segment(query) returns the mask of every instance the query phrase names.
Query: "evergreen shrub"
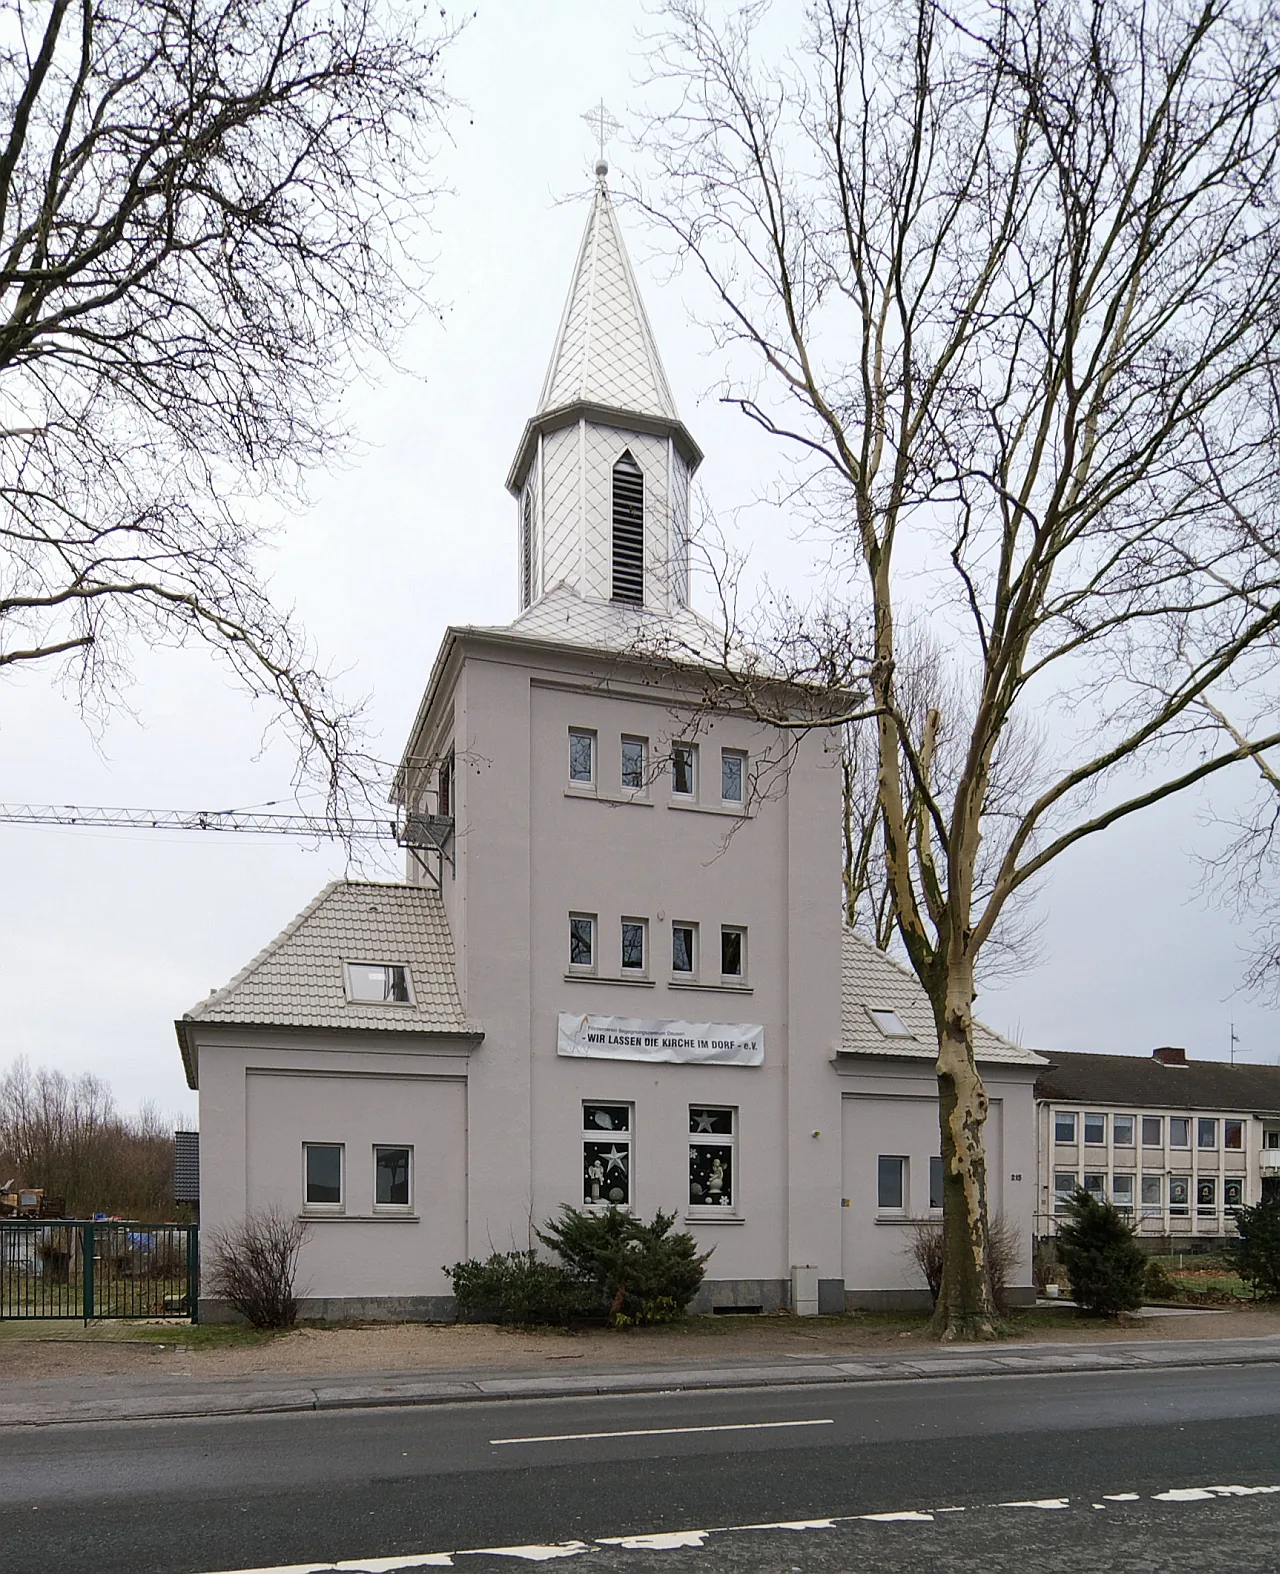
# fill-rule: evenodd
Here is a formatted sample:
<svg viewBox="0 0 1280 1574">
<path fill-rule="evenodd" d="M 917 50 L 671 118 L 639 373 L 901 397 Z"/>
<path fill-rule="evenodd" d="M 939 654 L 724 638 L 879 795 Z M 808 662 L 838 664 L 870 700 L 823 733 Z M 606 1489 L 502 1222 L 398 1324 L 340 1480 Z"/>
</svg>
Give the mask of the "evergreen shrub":
<svg viewBox="0 0 1280 1574">
<path fill-rule="evenodd" d="M 1146 1261 L 1136 1241 L 1133 1229 L 1111 1203 L 1097 1199 L 1080 1188 L 1066 1203 L 1066 1219 L 1059 1224 L 1056 1239 L 1058 1253 L 1069 1279 L 1072 1296 L 1082 1311 L 1091 1315 L 1110 1316 L 1136 1309 L 1142 1304 Z"/>
<path fill-rule="evenodd" d="M 535 1250 L 491 1254 L 487 1259 L 462 1261 L 445 1270 L 453 1284 L 458 1320 L 522 1326 L 563 1326 L 588 1318 L 596 1309 L 591 1287 L 560 1265 L 539 1257 Z"/>
<path fill-rule="evenodd" d="M 1251 1207 L 1246 1206 L 1235 1209 L 1235 1221 L 1239 1239 L 1226 1242 L 1226 1254 L 1239 1277 L 1251 1285 L 1254 1295 L 1267 1299 L 1280 1299 L 1280 1198 L 1271 1198 Z"/>
<path fill-rule="evenodd" d="M 617 1208 L 589 1212 L 564 1204 L 559 1217 L 538 1231 L 539 1239 L 562 1259 L 571 1273 L 593 1289 L 600 1310 L 614 1326 L 668 1322 L 681 1316 L 702 1282 L 709 1252 L 699 1254 L 693 1237 L 686 1232 L 671 1232 L 676 1216 L 658 1211 L 648 1224 Z"/>
</svg>

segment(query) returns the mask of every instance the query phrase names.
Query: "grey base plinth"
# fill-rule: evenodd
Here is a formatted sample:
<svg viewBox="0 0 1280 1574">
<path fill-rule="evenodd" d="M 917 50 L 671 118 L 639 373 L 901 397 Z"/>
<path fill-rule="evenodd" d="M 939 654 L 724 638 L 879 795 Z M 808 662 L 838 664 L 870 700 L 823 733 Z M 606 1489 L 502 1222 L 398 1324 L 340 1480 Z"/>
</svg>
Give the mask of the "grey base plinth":
<svg viewBox="0 0 1280 1574">
<path fill-rule="evenodd" d="M 865 1289 L 845 1289 L 844 1306 L 847 1310 L 902 1312 L 927 1314 L 933 1310 L 932 1297 L 927 1289 L 896 1288 L 879 1290 Z M 1011 1307 L 1034 1306 L 1036 1301 L 1035 1286 L 1013 1286 L 1005 1291 L 1006 1304 Z"/>
<path fill-rule="evenodd" d="M 358 1323 L 431 1322 L 451 1322 L 455 1320 L 455 1305 L 453 1296 L 366 1296 L 362 1297 L 303 1297 L 298 1300 L 298 1318 L 299 1322 Z M 241 1323 L 245 1320 L 224 1302 L 202 1298 L 200 1305 L 200 1322 L 205 1323 Z"/>
<path fill-rule="evenodd" d="M 687 1309 L 693 1314 L 712 1314 L 718 1309 L 758 1309 L 763 1312 L 775 1312 L 788 1310 L 790 1305 L 790 1279 L 772 1279 L 706 1280 Z"/>
</svg>

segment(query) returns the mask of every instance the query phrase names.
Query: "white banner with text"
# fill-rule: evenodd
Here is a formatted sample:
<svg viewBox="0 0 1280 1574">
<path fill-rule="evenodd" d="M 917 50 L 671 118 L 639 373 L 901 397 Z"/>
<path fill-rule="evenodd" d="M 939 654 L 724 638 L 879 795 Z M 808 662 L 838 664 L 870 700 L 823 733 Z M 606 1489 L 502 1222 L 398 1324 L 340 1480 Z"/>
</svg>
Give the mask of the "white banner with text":
<svg viewBox="0 0 1280 1574">
<path fill-rule="evenodd" d="M 673 1063 L 716 1064 L 753 1066 L 762 1064 L 764 1057 L 764 1026 L 753 1024 L 696 1023 L 560 1013 L 558 1020 L 558 1055 L 566 1057 Z"/>
</svg>

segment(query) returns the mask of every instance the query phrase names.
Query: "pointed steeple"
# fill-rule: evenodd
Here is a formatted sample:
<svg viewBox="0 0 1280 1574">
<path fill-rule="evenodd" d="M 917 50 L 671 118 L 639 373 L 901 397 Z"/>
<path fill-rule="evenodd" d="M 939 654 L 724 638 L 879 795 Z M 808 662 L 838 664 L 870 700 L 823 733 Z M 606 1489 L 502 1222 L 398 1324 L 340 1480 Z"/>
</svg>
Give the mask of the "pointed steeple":
<svg viewBox="0 0 1280 1574">
<path fill-rule="evenodd" d="M 565 309 L 538 406 L 538 414 L 572 403 L 587 402 L 673 421 L 679 417 L 621 236 L 604 178 L 599 178 Z"/>
<path fill-rule="evenodd" d="M 527 425 L 506 484 L 518 501 L 520 540 L 519 601 L 522 612 L 558 586 L 583 599 L 670 613 L 688 604 L 689 482 L 703 456 L 679 417 L 606 187 L 604 158 L 596 166 L 597 184 L 566 305 L 536 412 Z"/>
</svg>

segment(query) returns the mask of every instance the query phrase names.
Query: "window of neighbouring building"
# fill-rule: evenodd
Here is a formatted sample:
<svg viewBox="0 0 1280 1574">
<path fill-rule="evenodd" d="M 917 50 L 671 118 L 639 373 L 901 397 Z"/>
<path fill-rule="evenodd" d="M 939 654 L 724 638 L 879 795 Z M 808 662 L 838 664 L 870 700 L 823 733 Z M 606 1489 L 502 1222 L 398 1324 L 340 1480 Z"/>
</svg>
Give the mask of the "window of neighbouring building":
<svg viewBox="0 0 1280 1574">
<path fill-rule="evenodd" d="M 671 756 L 672 774 L 672 782 L 671 789 L 674 796 L 693 797 L 696 790 L 696 746 L 688 743 L 677 743 L 672 746 Z"/>
<path fill-rule="evenodd" d="M 312 1207 L 339 1207 L 343 1205 L 344 1152 L 342 1144 L 323 1143 L 305 1143 L 304 1148 L 304 1192 L 306 1205 Z"/>
<path fill-rule="evenodd" d="M 1197 1216 L 1207 1217 L 1215 1215 L 1217 1210 L 1216 1205 L 1217 1191 L 1216 1178 L 1202 1177 L 1197 1180 L 1196 1189 Z"/>
<path fill-rule="evenodd" d="M 624 971 L 643 974 L 647 965 L 647 923 L 644 919 L 624 918 L 621 923 L 621 966 Z"/>
<path fill-rule="evenodd" d="M 1236 1119 L 1226 1119 L 1224 1123 L 1224 1138 L 1223 1143 L 1224 1149 L 1238 1151 L 1243 1149 L 1243 1141 L 1244 1125 L 1242 1120 Z"/>
<path fill-rule="evenodd" d="M 1114 1115 L 1113 1120 L 1113 1146 L 1134 1146 L 1135 1128 L 1135 1118 L 1131 1115 Z"/>
<path fill-rule="evenodd" d="M 569 753 L 569 781 L 579 786 L 592 785 L 595 781 L 596 736 L 593 731 L 571 728 L 568 733 Z"/>
<path fill-rule="evenodd" d="M 929 1206 L 931 1210 L 940 1211 L 944 1205 L 944 1177 L 943 1162 L 940 1156 L 932 1156 L 929 1162 Z"/>
<path fill-rule="evenodd" d="M 632 1107 L 625 1104 L 586 1103 L 583 1107 L 583 1200 L 585 1205 L 629 1206 L 632 1194 L 631 1146 L 632 1142 Z"/>
<path fill-rule="evenodd" d="M 1054 1138 L 1056 1144 L 1074 1144 L 1076 1140 L 1076 1113 L 1060 1110 L 1055 1112 L 1054 1119 Z"/>
<path fill-rule="evenodd" d="M 411 1204 L 411 1148 L 407 1146 L 375 1146 L 374 1151 L 375 1181 L 374 1194 L 375 1206 L 405 1208 Z"/>
<path fill-rule="evenodd" d="M 878 1156 L 877 1173 L 877 1207 L 882 1212 L 905 1212 L 907 1193 L 907 1158 L 900 1156 L 882 1156 Z"/>
<path fill-rule="evenodd" d="M 1054 1172 L 1054 1212 L 1060 1214 L 1065 1213 L 1067 1209 L 1067 1203 L 1079 1187 L 1079 1182 L 1076 1172 Z"/>
<path fill-rule="evenodd" d="M 632 791 L 643 791 L 647 786 L 647 766 L 648 744 L 647 739 L 636 736 L 623 736 L 621 740 L 621 784 L 623 788 Z"/>
<path fill-rule="evenodd" d="M 735 1199 L 735 1110 L 723 1107 L 689 1106 L 689 1203 L 691 1207 L 733 1207 Z"/>
<path fill-rule="evenodd" d="M 402 964 L 366 963 L 345 963 L 346 991 L 349 1002 L 357 1003 L 412 1005 L 412 998 L 408 966 Z"/>
<path fill-rule="evenodd" d="M 1135 1175 L 1127 1173 L 1117 1173 L 1112 1176 L 1112 1200 L 1115 1206 L 1123 1212 L 1131 1212 L 1134 1206 L 1135 1186 Z"/>
<path fill-rule="evenodd" d="M 744 981 L 746 969 L 746 930 L 740 927 L 726 926 L 721 928 L 721 977 L 730 982 L 740 983 Z"/>
<path fill-rule="evenodd" d="M 1169 1211 L 1172 1216 L 1188 1216 L 1191 1179 L 1190 1175 L 1171 1175 L 1169 1179 Z"/>
<path fill-rule="evenodd" d="M 1086 1113 L 1083 1118 L 1084 1132 L 1084 1142 L 1088 1145 L 1105 1145 L 1107 1138 L 1106 1134 L 1107 1116 L 1101 1113 Z"/>
<path fill-rule="evenodd" d="M 1218 1144 L 1218 1137 L 1217 1133 L 1218 1123 L 1216 1119 L 1201 1117 L 1197 1119 L 1197 1146 L 1201 1149 L 1216 1149 Z"/>
<path fill-rule="evenodd" d="M 1160 1214 L 1163 1210 L 1163 1175 L 1143 1174 L 1141 1182 L 1141 1201 L 1144 1214 Z"/>
<path fill-rule="evenodd" d="M 1168 1123 L 1168 1138 L 1170 1147 L 1181 1148 L 1186 1148 L 1190 1146 L 1190 1118 L 1170 1116 Z"/>
<path fill-rule="evenodd" d="M 721 755 L 722 769 L 721 792 L 722 801 L 733 804 L 743 804 L 745 797 L 746 765 L 746 756 L 740 751 L 725 749 Z"/>
<path fill-rule="evenodd" d="M 1280 1148 L 1280 1128 L 1271 1127 L 1264 1130 L 1262 1147 L 1270 1152 Z"/>
<path fill-rule="evenodd" d="M 1107 1178 L 1104 1173 L 1086 1172 L 1083 1177 L 1083 1189 L 1099 1202 L 1105 1202 L 1107 1194 Z"/>
<path fill-rule="evenodd" d="M 1223 1181 L 1223 1205 L 1225 1210 L 1236 1210 L 1244 1205 L 1244 1184 L 1243 1177 L 1226 1177 Z"/>
<path fill-rule="evenodd" d="M 672 973 L 686 977 L 690 977 L 695 973 L 697 964 L 697 924 L 673 923 L 672 928 Z"/>
<path fill-rule="evenodd" d="M 571 969 L 589 970 L 595 967 L 595 942 L 596 920 L 595 915 L 578 913 L 569 915 L 569 965 Z"/>
<path fill-rule="evenodd" d="M 1159 1116 L 1143 1116 L 1141 1124 L 1142 1141 L 1143 1147 L 1159 1147 L 1163 1145 L 1163 1118 Z"/>
</svg>

